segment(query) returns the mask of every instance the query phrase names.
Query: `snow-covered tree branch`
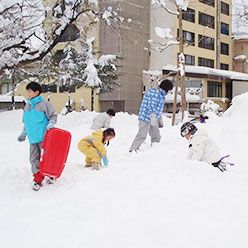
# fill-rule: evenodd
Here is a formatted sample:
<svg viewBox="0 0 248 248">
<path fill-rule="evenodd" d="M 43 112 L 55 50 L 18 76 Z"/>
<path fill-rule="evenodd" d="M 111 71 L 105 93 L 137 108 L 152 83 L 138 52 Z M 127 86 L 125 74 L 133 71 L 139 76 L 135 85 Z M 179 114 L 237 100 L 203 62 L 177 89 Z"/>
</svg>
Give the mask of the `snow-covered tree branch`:
<svg viewBox="0 0 248 248">
<path fill-rule="evenodd" d="M 7 68 L 11 69 L 17 66 L 21 66 L 33 62 L 41 60 L 59 43 L 61 37 L 73 23 L 77 20 L 79 16 L 83 15 L 90 18 L 94 21 L 100 18 L 104 19 L 108 23 L 119 18 L 117 14 L 111 8 L 101 12 L 97 9 L 97 0 L 59 0 L 53 8 L 45 8 L 41 0 L 2 0 L 0 10 L 0 73 Z M 48 32 L 44 27 L 47 18 L 46 16 L 48 12 L 52 12 L 52 22 L 55 23 Z"/>
</svg>

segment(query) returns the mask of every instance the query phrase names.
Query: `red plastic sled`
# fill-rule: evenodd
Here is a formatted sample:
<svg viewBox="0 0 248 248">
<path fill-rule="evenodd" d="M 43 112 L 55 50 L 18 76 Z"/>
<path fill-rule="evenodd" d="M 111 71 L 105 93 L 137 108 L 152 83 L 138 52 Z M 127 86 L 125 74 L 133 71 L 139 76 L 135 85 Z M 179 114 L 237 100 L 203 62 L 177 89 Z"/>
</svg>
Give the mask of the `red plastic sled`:
<svg viewBox="0 0 248 248">
<path fill-rule="evenodd" d="M 71 140 L 71 136 L 70 132 L 61 129 L 55 128 L 48 130 L 45 136 L 42 146 L 40 161 L 40 171 L 43 175 L 52 177 L 56 178 L 60 177 L 65 165 L 69 151 Z"/>
</svg>

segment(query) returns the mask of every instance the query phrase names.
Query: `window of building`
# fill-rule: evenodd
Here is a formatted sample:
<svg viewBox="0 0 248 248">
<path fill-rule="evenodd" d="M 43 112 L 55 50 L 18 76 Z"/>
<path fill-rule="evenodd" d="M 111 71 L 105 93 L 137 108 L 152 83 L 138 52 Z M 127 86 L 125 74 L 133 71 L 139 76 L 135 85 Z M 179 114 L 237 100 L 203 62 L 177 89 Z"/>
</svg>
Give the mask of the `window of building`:
<svg viewBox="0 0 248 248">
<path fill-rule="evenodd" d="M 203 3 L 214 7 L 215 5 L 215 0 L 201 0 L 199 1 Z"/>
<path fill-rule="evenodd" d="M 59 87 L 59 91 L 60 93 L 67 92 L 73 93 L 77 90 L 76 89 L 75 85 L 62 85 Z"/>
<path fill-rule="evenodd" d="M 229 25 L 225 23 L 221 22 L 221 33 L 227 35 L 229 35 Z"/>
<path fill-rule="evenodd" d="M 0 92 L 1 94 L 5 94 L 9 92 L 10 90 L 10 85 L 7 83 L 2 83 L 0 87 L 1 87 Z"/>
<path fill-rule="evenodd" d="M 213 16 L 205 14 L 201 12 L 199 12 L 199 24 L 204 25 L 202 26 L 206 26 L 210 28 L 214 28 L 215 26 L 215 18 Z"/>
<path fill-rule="evenodd" d="M 202 48 L 211 49 L 209 50 L 214 50 L 214 45 L 215 41 L 214 38 L 209 37 L 200 35 L 198 37 L 198 46 Z"/>
<path fill-rule="evenodd" d="M 188 65 L 195 65 L 195 56 L 187 55 L 185 53 L 184 57 L 185 55 L 185 64 Z"/>
<path fill-rule="evenodd" d="M 53 93 L 57 93 L 57 85 L 53 84 L 55 85 L 47 85 L 43 84 L 41 85 L 42 87 L 42 93 L 52 92 Z"/>
<path fill-rule="evenodd" d="M 62 51 L 64 50 L 57 50 L 55 54 L 54 55 L 54 59 L 57 64 L 59 64 L 61 60 L 63 60 L 66 56 L 66 54 Z"/>
<path fill-rule="evenodd" d="M 228 15 L 229 17 L 229 4 L 222 2 L 221 3 L 221 13 L 224 14 Z"/>
<path fill-rule="evenodd" d="M 206 59 L 206 58 L 199 57 L 198 60 L 198 64 L 199 66 L 203 66 L 207 67 L 214 68 L 214 60 L 210 59 Z"/>
<path fill-rule="evenodd" d="M 195 34 L 191 32 L 187 31 L 183 31 L 183 35 L 184 43 L 186 43 L 190 45 L 195 46 Z M 177 31 L 177 35 L 179 38 L 179 28 Z"/>
<path fill-rule="evenodd" d="M 224 70 L 229 70 L 229 65 L 227 64 L 221 63 L 220 66 L 221 69 Z"/>
<path fill-rule="evenodd" d="M 76 40 L 80 37 L 80 31 L 76 26 L 75 24 L 70 24 L 69 26 L 61 36 L 59 40 L 59 42 L 75 41 Z"/>
<path fill-rule="evenodd" d="M 207 84 L 208 86 L 208 91 L 207 93 L 208 97 L 222 97 L 222 83 L 220 82 L 210 81 L 209 80 Z"/>
<path fill-rule="evenodd" d="M 228 55 L 229 55 L 229 45 L 225 43 L 222 43 L 221 41 L 221 54 Z"/>
<path fill-rule="evenodd" d="M 188 8 L 187 7 L 187 11 L 183 11 L 182 17 L 184 21 L 185 20 L 191 22 L 195 22 L 195 10 Z"/>
</svg>

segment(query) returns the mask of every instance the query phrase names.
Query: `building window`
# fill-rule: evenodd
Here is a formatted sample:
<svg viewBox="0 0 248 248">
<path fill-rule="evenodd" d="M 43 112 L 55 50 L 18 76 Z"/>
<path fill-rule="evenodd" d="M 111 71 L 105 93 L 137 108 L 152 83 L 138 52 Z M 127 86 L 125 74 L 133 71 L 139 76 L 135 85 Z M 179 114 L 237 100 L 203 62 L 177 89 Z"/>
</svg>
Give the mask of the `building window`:
<svg viewBox="0 0 248 248">
<path fill-rule="evenodd" d="M 59 92 L 61 93 L 66 92 L 75 93 L 76 89 L 75 85 L 61 85 L 59 88 Z"/>
<path fill-rule="evenodd" d="M 76 40 L 80 37 L 80 30 L 75 26 L 77 25 L 71 24 L 69 26 L 61 36 L 59 40 L 59 42 L 75 41 Z"/>
<path fill-rule="evenodd" d="M 55 54 L 54 55 L 54 59 L 55 63 L 59 64 L 61 60 L 63 60 L 66 56 L 66 55 L 63 50 L 57 50 Z"/>
<path fill-rule="evenodd" d="M 215 26 L 215 18 L 213 16 L 205 14 L 201 12 L 199 12 L 199 24 L 204 25 L 202 26 L 206 26 L 210 28 L 214 28 Z"/>
<path fill-rule="evenodd" d="M 57 93 L 57 85 L 53 84 L 55 85 L 48 85 L 42 84 L 42 93 L 52 92 L 53 93 Z"/>
<path fill-rule="evenodd" d="M 221 22 L 221 33 L 227 35 L 229 35 L 229 25 L 225 23 Z"/>
<path fill-rule="evenodd" d="M 189 45 L 195 46 L 195 34 L 191 32 L 185 31 L 183 31 L 183 37 L 184 43 L 188 44 Z M 178 28 L 177 32 L 178 38 L 179 36 L 179 30 Z"/>
<path fill-rule="evenodd" d="M 207 67 L 214 68 L 214 60 L 204 58 L 200 57 L 198 59 L 198 64 L 199 66 L 203 66 Z"/>
<path fill-rule="evenodd" d="M 222 2 L 221 3 L 221 13 L 224 14 L 228 15 L 229 17 L 229 4 Z"/>
<path fill-rule="evenodd" d="M 221 41 L 221 54 L 228 55 L 229 55 L 229 45 L 225 43 L 222 43 Z"/>
<path fill-rule="evenodd" d="M 184 21 L 185 20 L 191 22 L 193 22 L 194 24 L 195 20 L 195 10 L 188 8 L 187 7 L 187 11 L 183 11 L 182 17 Z"/>
<path fill-rule="evenodd" d="M 224 70 L 229 70 L 229 65 L 227 64 L 221 63 L 220 66 L 221 69 Z"/>
<path fill-rule="evenodd" d="M 215 41 L 214 38 L 209 37 L 200 35 L 198 37 L 198 46 L 202 48 L 211 49 L 209 50 L 214 50 L 214 45 Z"/>
<path fill-rule="evenodd" d="M 195 56 L 187 55 L 185 53 L 184 57 L 185 55 L 185 64 L 188 65 L 195 65 Z"/>
<path fill-rule="evenodd" d="M 209 80 L 207 84 L 208 86 L 208 94 L 207 92 L 208 97 L 222 97 L 222 83 L 220 82 L 210 81 Z"/>
<path fill-rule="evenodd" d="M 203 3 L 214 7 L 215 5 L 215 0 L 201 0 L 199 1 Z"/>
</svg>

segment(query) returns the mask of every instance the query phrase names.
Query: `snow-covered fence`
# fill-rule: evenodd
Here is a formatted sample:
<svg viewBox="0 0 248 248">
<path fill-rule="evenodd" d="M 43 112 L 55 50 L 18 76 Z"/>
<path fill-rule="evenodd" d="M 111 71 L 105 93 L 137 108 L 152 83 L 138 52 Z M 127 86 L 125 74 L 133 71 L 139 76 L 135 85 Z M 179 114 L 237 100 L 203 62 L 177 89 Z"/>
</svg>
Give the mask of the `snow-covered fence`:
<svg viewBox="0 0 248 248">
<path fill-rule="evenodd" d="M 4 95 L 0 96 L 0 111 L 12 110 L 13 109 L 13 105 L 12 96 L 9 96 Z M 25 98 L 21 96 L 16 96 L 14 97 L 15 109 L 23 109 L 26 103 Z"/>
</svg>

